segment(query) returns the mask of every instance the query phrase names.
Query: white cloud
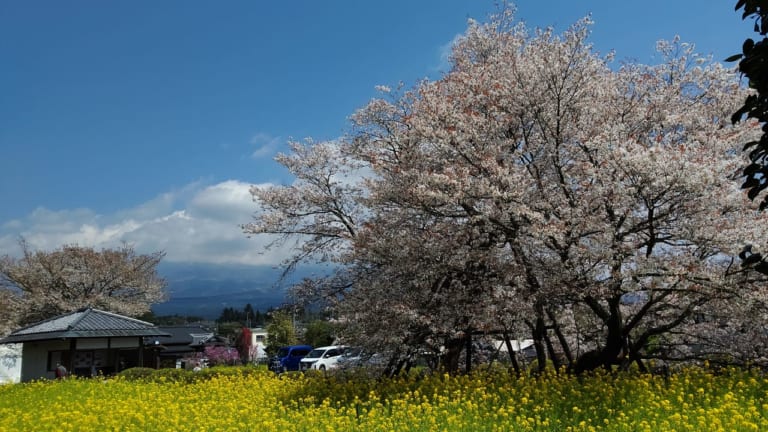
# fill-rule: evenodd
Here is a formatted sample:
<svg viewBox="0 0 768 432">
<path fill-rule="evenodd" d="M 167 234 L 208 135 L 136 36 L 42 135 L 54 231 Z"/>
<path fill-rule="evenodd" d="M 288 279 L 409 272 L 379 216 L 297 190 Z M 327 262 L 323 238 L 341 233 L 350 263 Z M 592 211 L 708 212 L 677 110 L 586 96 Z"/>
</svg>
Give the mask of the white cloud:
<svg viewBox="0 0 768 432">
<path fill-rule="evenodd" d="M 251 158 L 257 159 L 267 157 L 274 155 L 282 141 L 280 137 L 274 137 L 268 134 L 262 133 L 258 133 L 251 138 L 250 143 L 257 148 L 251 153 Z"/>
<path fill-rule="evenodd" d="M 249 190 L 251 185 L 234 180 L 230 180 L 206 188 L 198 192 L 191 200 L 188 206 L 190 213 L 197 217 L 205 217 L 220 220 L 227 220 L 236 223 L 244 223 L 243 219 L 243 215 L 247 215 L 249 220 L 251 214 L 257 209 Z"/>
<path fill-rule="evenodd" d="M 464 35 L 463 33 L 459 33 L 454 36 L 452 40 L 443 45 L 438 48 L 439 63 L 432 69 L 438 72 L 448 72 L 451 67 L 451 59 L 452 51 L 454 46 Z"/>
<path fill-rule="evenodd" d="M 265 246 L 274 239 L 259 236 L 249 239 L 242 231 L 240 225 L 250 222 L 258 207 L 252 200 L 249 190 L 251 184 L 235 180 L 209 185 L 194 183 L 180 190 L 165 193 L 137 206 L 111 214 L 98 214 L 88 209 L 54 211 L 40 207 L 26 217 L 0 224 L 0 253 L 18 254 L 18 238 L 23 236 L 33 248 L 48 250 L 67 244 L 76 244 L 101 248 L 119 246 L 123 241 L 132 244 L 140 254 L 161 250 L 166 252 L 166 261 L 223 264 L 274 265 L 283 261 L 290 252 L 287 248 L 265 252 Z"/>
</svg>

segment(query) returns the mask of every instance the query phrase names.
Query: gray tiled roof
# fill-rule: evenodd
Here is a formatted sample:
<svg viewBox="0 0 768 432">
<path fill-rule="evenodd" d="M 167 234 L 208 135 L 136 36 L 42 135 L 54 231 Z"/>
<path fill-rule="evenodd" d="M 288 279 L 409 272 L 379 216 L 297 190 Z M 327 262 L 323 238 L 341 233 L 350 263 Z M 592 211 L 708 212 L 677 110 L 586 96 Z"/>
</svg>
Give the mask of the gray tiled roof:
<svg viewBox="0 0 768 432">
<path fill-rule="evenodd" d="M 158 342 L 166 346 L 173 345 L 189 345 L 197 343 L 199 345 L 212 338 L 215 334 L 215 332 L 204 326 L 199 324 L 185 324 L 187 325 L 165 326 L 159 326 L 158 328 L 162 331 L 170 334 L 170 337 L 160 339 Z"/>
<path fill-rule="evenodd" d="M 48 319 L 17 330 L 12 333 L 4 339 L 0 339 L 0 343 L 11 343 L 40 340 L 67 338 L 110 337 L 133 336 L 168 336 L 168 334 L 156 328 L 153 324 L 143 321 L 113 313 L 90 308 L 86 308 Z"/>
</svg>

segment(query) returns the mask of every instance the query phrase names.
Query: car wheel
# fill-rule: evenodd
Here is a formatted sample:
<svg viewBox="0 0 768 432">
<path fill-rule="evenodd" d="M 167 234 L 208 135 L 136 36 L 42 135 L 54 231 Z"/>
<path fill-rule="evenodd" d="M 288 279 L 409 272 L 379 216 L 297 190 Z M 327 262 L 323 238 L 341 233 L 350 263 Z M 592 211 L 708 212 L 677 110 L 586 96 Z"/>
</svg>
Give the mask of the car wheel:
<svg viewBox="0 0 768 432">
<path fill-rule="evenodd" d="M 321 371 L 325 371 L 326 370 L 326 366 L 324 365 L 320 365 L 318 369 Z"/>
</svg>

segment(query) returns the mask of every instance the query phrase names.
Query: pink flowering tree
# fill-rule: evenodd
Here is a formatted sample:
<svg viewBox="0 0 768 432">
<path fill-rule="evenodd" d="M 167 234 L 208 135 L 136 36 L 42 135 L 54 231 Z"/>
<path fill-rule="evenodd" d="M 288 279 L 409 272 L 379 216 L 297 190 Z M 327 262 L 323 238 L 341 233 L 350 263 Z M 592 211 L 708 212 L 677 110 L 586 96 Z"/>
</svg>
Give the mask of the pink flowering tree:
<svg viewBox="0 0 768 432">
<path fill-rule="evenodd" d="M 241 361 L 239 353 L 236 348 L 232 347 L 216 346 L 206 346 L 202 354 L 206 359 L 207 357 L 209 365 L 213 366 L 220 365 L 235 365 L 240 364 Z"/>
</svg>

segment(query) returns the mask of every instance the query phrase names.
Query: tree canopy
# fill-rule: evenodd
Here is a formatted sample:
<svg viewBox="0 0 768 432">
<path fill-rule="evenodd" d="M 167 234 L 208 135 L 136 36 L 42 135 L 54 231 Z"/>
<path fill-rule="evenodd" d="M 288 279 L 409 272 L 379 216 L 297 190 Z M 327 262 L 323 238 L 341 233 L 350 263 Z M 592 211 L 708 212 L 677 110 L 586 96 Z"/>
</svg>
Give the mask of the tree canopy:
<svg viewBox="0 0 768 432">
<path fill-rule="evenodd" d="M 461 353 L 473 334 L 496 333 L 533 339 L 540 368 L 548 359 L 580 371 L 619 363 L 623 368 L 648 358 L 679 360 L 704 357 L 742 362 L 766 354 L 766 339 L 754 322 L 766 319 L 764 277 L 738 265 L 741 246 L 763 238 L 768 221 L 732 182 L 745 162 L 739 144 L 756 138 L 760 127 L 752 120 L 733 125 L 727 120 L 747 94 L 734 72 L 694 52 L 694 47 L 678 40 L 658 42 L 659 65 L 628 63 L 612 69 L 613 56 L 596 53 L 588 41 L 590 20 L 581 20 L 560 35 L 549 29 L 530 31 L 506 9 L 486 23 L 472 22 L 453 48 L 451 70 L 438 80 L 425 80 L 410 89 L 381 87 L 382 95 L 352 115 L 353 130 L 340 142 L 294 144 L 293 154 L 277 157 L 297 178 L 293 185 L 252 189 L 252 194 L 263 210 L 244 230 L 250 234 L 276 234 L 299 241 L 299 249 L 289 264 L 312 259 L 335 262 L 335 274 L 306 280 L 293 289 L 297 296 L 322 297 L 336 315 L 340 337 L 405 359 L 424 351 L 440 353 L 443 368 L 457 371 Z"/>
<path fill-rule="evenodd" d="M 124 245 L 120 248 L 96 250 L 90 247 L 67 245 L 52 251 L 32 250 L 25 241 L 21 241 L 22 256 L 18 258 L 7 255 L 0 258 L 0 287 L 5 305 L 12 305 L 12 310 L 8 316 L 10 325 L 31 323 L 84 307 L 89 306 L 130 316 L 138 316 L 149 311 L 151 305 L 164 299 L 165 282 L 157 273 L 157 266 L 164 255 L 161 251 L 149 254 L 137 254 L 132 246 Z"/>
<path fill-rule="evenodd" d="M 267 327 L 267 336 L 266 351 L 269 356 L 275 355 L 281 347 L 296 344 L 298 340 L 291 315 L 287 312 L 279 310 L 272 311 L 271 319 Z"/>
</svg>

